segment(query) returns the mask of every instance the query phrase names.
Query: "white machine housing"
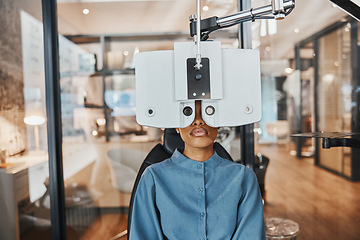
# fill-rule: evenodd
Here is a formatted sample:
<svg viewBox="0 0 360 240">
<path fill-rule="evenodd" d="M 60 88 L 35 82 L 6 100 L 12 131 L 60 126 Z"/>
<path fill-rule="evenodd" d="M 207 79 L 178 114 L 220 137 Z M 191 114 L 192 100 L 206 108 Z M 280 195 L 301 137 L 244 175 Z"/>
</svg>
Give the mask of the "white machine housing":
<svg viewBox="0 0 360 240">
<path fill-rule="evenodd" d="M 187 59 L 196 57 L 196 44 L 192 42 L 175 43 L 174 50 L 146 52 L 139 53 L 135 56 L 136 92 L 136 120 L 141 125 L 162 128 L 183 128 L 188 126 L 193 122 L 195 115 L 195 100 L 202 100 L 202 117 L 206 124 L 213 127 L 236 126 L 253 123 L 261 120 L 261 89 L 260 66 L 260 58 L 258 50 L 240 49 L 221 49 L 221 43 L 209 41 L 201 43 L 201 58 L 208 58 L 209 82 L 209 89 L 202 93 L 202 89 L 193 90 L 188 88 L 189 81 L 206 81 L 202 79 L 198 80 L 189 80 Z M 188 117 L 183 110 L 190 107 L 192 111 L 188 112 Z"/>
</svg>

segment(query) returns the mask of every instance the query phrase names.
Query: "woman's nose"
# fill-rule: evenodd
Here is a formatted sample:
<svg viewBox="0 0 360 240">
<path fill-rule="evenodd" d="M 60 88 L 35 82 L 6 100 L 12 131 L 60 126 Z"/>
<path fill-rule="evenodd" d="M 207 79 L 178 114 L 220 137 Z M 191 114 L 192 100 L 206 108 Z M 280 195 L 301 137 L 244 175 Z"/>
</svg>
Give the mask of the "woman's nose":
<svg viewBox="0 0 360 240">
<path fill-rule="evenodd" d="M 192 124 L 193 125 L 203 125 L 205 124 L 203 119 L 202 118 L 201 113 L 202 112 L 197 109 L 195 116 L 195 118 Z"/>
<path fill-rule="evenodd" d="M 192 124 L 193 125 L 195 126 L 200 125 L 204 125 L 205 124 L 203 120 L 201 118 L 199 119 L 195 119 Z"/>
</svg>

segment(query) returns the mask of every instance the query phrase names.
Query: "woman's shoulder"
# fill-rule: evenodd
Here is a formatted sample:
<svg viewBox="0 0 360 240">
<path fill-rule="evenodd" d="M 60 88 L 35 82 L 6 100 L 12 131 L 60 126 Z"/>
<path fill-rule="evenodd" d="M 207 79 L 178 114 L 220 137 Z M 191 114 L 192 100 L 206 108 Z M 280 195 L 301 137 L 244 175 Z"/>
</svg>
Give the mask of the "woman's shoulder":
<svg viewBox="0 0 360 240">
<path fill-rule="evenodd" d="M 237 169 L 241 169 L 246 168 L 244 165 L 239 162 L 235 161 L 229 160 L 218 155 L 217 154 L 218 160 L 219 158 L 221 163 L 220 165 L 224 166 L 233 167 Z"/>
<path fill-rule="evenodd" d="M 228 160 L 228 159 L 221 158 L 222 160 L 220 166 L 221 166 L 226 169 L 228 170 L 226 171 L 233 172 L 234 174 L 238 174 L 247 177 L 254 177 L 252 176 L 256 174 L 251 169 L 247 167 L 243 164 L 238 162 Z"/>
<path fill-rule="evenodd" d="M 150 172 L 155 173 L 164 169 L 165 168 L 169 167 L 171 164 L 171 158 L 168 158 L 160 162 L 156 163 L 153 164 L 147 167 L 146 170 L 148 170 Z"/>
</svg>

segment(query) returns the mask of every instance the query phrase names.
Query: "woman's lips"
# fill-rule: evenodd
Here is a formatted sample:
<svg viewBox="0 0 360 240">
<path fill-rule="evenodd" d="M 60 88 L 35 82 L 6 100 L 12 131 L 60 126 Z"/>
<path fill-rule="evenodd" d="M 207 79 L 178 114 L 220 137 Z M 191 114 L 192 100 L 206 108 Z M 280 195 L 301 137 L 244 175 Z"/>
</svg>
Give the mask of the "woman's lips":
<svg viewBox="0 0 360 240">
<path fill-rule="evenodd" d="M 207 130 L 203 128 L 196 128 L 192 130 L 191 133 L 192 136 L 199 137 L 207 135 Z"/>
</svg>

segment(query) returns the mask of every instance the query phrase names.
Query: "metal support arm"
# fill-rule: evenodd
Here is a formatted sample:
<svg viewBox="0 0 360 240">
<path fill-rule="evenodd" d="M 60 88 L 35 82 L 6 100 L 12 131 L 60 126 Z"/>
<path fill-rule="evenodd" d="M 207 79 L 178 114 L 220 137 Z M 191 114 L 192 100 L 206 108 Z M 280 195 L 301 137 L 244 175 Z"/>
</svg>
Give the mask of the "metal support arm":
<svg viewBox="0 0 360 240">
<path fill-rule="evenodd" d="M 200 21 L 200 31 L 203 36 L 207 32 L 209 33 L 218 29 L 229 27 L 239 23 L 249 21 L 253 21 L 256 19 L 266 18 L 277 19 L 282 19 L 291 12 L 295 5 L 295 1 L 293 0 L 284 1 L 274 0 L 272 4 L 257 8 L 253 8 L 246 10 L 240 12 L 232 15 L 220 18 L 216 16 L 204 19 Z M 192 37 L 197 34 L 196 27 L 197 22 L 195 18 L 190 18 L 190 34 Z M 284 4 L 274 4 L 280 2 Z M 273 16 L 265 16 L 271 14 Z"/>
</svg>

